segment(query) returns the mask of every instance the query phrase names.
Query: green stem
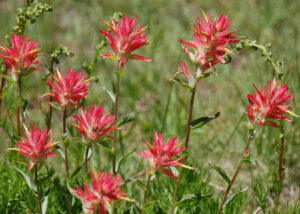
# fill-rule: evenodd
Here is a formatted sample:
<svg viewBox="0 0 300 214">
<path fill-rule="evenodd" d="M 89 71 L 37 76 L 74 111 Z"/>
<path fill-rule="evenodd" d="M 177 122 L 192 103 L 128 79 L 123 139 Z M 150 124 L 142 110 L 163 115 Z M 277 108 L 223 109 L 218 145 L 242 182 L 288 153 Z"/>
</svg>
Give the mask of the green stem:
<svg viewBox="0 0 300 214">
<path fill-rule="evenodd" d="M 192 118 L 193 108 L 194 104 L 194 100 L 196 92 L 196 88 L 197 84 L 196 84 L 192 92 L 189 107 L 189 112 L 187 126 L 186 134 L 185 145 L 184 145 L 186 150 L 188 147 L 190 135 L 190 129 Z M 178 178 L 175 184 L 173 194 L 172 203 L 170 211 L 170 214 L 173 214 L 175 210 L 175 206 L 177 195 L 178 189 L 180 182 L 180 177 L 181 179 L 183 169 L 181 168 L 179 173 Z"/>
<path fill-rule="evenodd" d="M 41 198 L 40 193 L 39 186 L 38 175 L 38 171 L 37 166 L 36 164 L 34 168 L 35 168 L 34 172 L 35 170 L 35 181 L 37 189 L 38 201 L 39 210 L 39 214 L 42 214 Z"/>
<path fill-rule="evenodd" d="M 20 136 L 21 134 L 21 123 L 20 119 L 22 114 L 21 106 L 22 98 L 22 80 L 20 75 L 18 75 L 18 81 L 17 79 L 18 85 L 18 94 L 19 92 L 17 107 L 17 113 L 16 117 L 17 129 L 17 135 Z"/>
<path fill-rule="evenodd" d="M 85 174 L 88 174 L 88 154 L 90 147 L 90 145 L 88 145 L 86 149 L 85 156 Z"/>
<path fill-rule="evenodd" d="M 117 73 L 116 87 L 115 92 L 115 96 L 114 111 L 115 119 L 115 123 L 117 123 L 118 119 L 118 106 L 119 90 L 120 81 L 120 77 Z M 116 174 L 116 161 L 117 149 L 118 135 L 118 131 L 116 128 L 114 131 L 114 144 L 113 146 L 114 150 L 112 166 L 113 170 L 113 173 Z"/>
<path fill-rule="evenodd" d="M 146 186 L 146 188 L 144 194 L 144 199 L 142 209 L 141 214 L 144 214 L 144 211 L 147 200 L 147 198 L 149 187 L 151 175 L 148 175 Z"/>
<path fill-rule="evenodd" d="M 230 191 L 232 186 L 235 181 L 240 170 L 242 165 L 243 165 L 243 161 L 242 161 L 246 154 L 248 154 L 248 149 L 251 141 L 254 137 L 254 130 L 250 130 L 250 131 L 246 145 L 244 149 L 244 151 L 241 159 L 238 164 L 238 167 L 237 167 L 233 176 L 230 182 L 229 186 L 228 186 L 223 199 L 219 207 L 217 214 L 221 214 L 221 213 L 223 209 L 224 204 Z"/>
<path fill-rule="evenodd" d="M 2 107 L 1 109 L 2 105 L 2 101 L 3 97 L 2 98 L 3 94 L 3 90 L 5 83 L 5 79 L 6 78 L 2 77 L 0 89 L 0 117 L 2 117 Z M 6 66 L 3 74 L 5 76 L 7 73 L 7 68 Z"/>
<path fill-rule="evenodd" d="M 284 134 L 284 129 L 283 124 L 281 124 L 280 129 L 280 144 L 279 157 L 278 174 L 278 191 L 276 195 L 276 209 L 277 207 L 278 209 L 280 195 L 281 193 L 283 180 L 284 166 L 284 147 L 285 143 Z M 275 210 L 279 211 L 277 209 Z"/>
</svg>

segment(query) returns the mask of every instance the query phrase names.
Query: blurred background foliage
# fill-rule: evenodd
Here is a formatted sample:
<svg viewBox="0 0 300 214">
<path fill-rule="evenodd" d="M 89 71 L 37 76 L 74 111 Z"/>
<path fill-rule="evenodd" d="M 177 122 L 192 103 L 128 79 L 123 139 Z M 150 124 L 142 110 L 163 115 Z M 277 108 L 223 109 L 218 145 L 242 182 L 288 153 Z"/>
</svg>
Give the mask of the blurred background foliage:
<svg viewBox="0 0 300 214">
<path fill-rule="evenodd" d="M 152 138 L 154 129 L 164 133 L 166 137 L 177 136 L 183 141 L 185 134 L 189 97 L 188 92 L 168 81 L 178 69 L 177 62 L 189 59 L 182 50 L 178 39 L 191 40 L 190 28 L 203 9 L 214 17 L 222 13 L 227 14 L 232 21 L 231 30 L 238 28 L 237 33 L 262 44 L 272 43 L 273 58 L 285 61 L 286 76 L 284 80 L 295 95 L 294 112 L 300 114 L 300 79 L 299 54 L 300 32 L 299 28 L 300 12 L 300 1 L 296 0 L 251 1 L 223 0 L 198 1 L 194 0 L 154 0 L 150 1 L 132 0 L 55 0 L 39 1 L 53 5 L 53 11 L 45 14 L 33 24 L 27 26 L 24 34 L 39 42 L 42 49 L 40 60 L 43 70 L 24 78 L 24 93 L 28 100 L 27 115 L 27 124 L 34 123 L 41 128 L 45 127 L 44 113 L 48 110 L 48 99 L 42 96 L 49 91 L 43 79 L 50 64 L 50 55 L 57 44 L 65 45 L 74 53 L 73 57 L 60 58 L 60 64 L 54 68 L 64 69 L 71 65 L 75 70 L 83 70 L 83 64 L 91 62 L 95 55 L 95 47 L 104 39 L 98 30 L 104 27 L 99 18 L 109 20 L 116 11 L 131 16 L 137 16 L 139 22 L 148 26 L 147 34 L 150 44 L 137 52 L 154 60 L 150 63 L 131 61 L 125 65 L 126 74 L 121 78 L 120 105 L 120 116 L 135 112 L 137 120 L 125 126 L 122 132 L 123 137 L 120 146 L 120 156 L 134 149 L 141 151 L 144 147 L 141 138 Z M 259 85 L 273 79 L 272 66 L 264 61 L 259 51 L 243 50 L 235 53 L 230 64 L 216 66 L 216 75 L 210 77 L 201 82 L 197 92 L 193 118 L 213 115 L 217 112 L 221 112 L 220 117 L 206 125 L 192 132 L 189 150 L 189 164 L 199 169 L 194 173 L 186 172 L 186 180 L 181 187 L 180 195 L 189 194 L 213 194 L 213 197 L 204 198 L 189 206 L 177 209 L 181 213 L 215 213 L 219 197 L 224 195 L 218 190 L 208 185 L 209 182 L 215 185 L 226 187 L 224 182 L 207 163 L 213 163 L 223 168 L 231 176 L 245 144 L 247 131 L 245 126 L 248 119 L 244 115 L 247 102 L 246 95 L 253 91 L 252 83 Z M 255 140 L 250 147 L 250 153 L 258 163 L 256 167 L 244 166 L 232 191 L 248 186 L 248 190 L 240 195 L 233 204 L 226 209 L 226 213 L 253 213 L 260 205 L 256 198 L 255 187 L 259 182 L 268 193 L 266 200 L 268 207 L 273 207 L 273 175 L 277 173 L 279 138 L 279 130 L 261 126 L 257 131 Z M 7 166 L 7 156 L 12 162 L 14 154 L 9 154 L 4 150 L 13 145 L 6 132 L 1 129 L 1 142 L 0 195 L 1 213 L 25 213 L 26 209 L 18 209 L 28 207 L 28 189 L 20 174 Z M 300 185 L 300 121 L 295 119 L 293 123 L 286 125 L 286 174 L 281 203 L 282 213 L 299 213 Z M 106 110 L 111 110 L 113 104 L 104 89 L 114 90 L 115 72 L 115 62 L 99 59 L 91 75 L 93 79 L 86 104 L 96 103 L 105 106 Z M 162 174 L 151 183 L 150 200 L 160 200 L 160 204 L 149 208 L 149 213 L 163 213 L 162 209 L 168 209 L 174 182 Z M 19 0 L 0 0 L 0 39 L 6 42 L 5 37 L 11 33 L 15 20 L 17 9 L 24 6 L 24 2 Z M 146 162 L 135 154 L 127 159 L 120 172 L 123 177 L 127 178 L 146 167 Z M 83 160 L 84 147 L 76 142 L 70 142 L 70 168 L 74 171 Z M 107 152 L 95 146 L 92 161 L 95 168 L 110 170 L 109 156 Z M 16 107 L 16 87 L 13 83 L 8 90 L 2 111 L 13 114 Z M 50 192 L 48 209 L 48 213 L 65 213 L 59 207 L 58 189 Z M 54 160 L 47 161 L 47 167 L 55 169 L 56 173 L 48 179 L 53 183 L 57 176 L 63 173 L 61 160 L 58 155 Z M 61 125 L 61 112 L 55 111 L 53 121 L 53 127 L 56 139 L 60 141 Z M 140 189 L 134 185 L 128 185 L 127 190 L 132 198 L 139 199 Z M 69 127 L 70 133 L 74 136 L 78 135 L 74 129 Z M 13 118 L 8 118 L 6 123 L 13 126 Z M 5 208 L 7 203 L 14 204 L 15 208 Z M 109 51 L 109 47 L 104 47 L 103 52 Z M 131 207 L 129 202 L 125 207 Z"/>
</svg>

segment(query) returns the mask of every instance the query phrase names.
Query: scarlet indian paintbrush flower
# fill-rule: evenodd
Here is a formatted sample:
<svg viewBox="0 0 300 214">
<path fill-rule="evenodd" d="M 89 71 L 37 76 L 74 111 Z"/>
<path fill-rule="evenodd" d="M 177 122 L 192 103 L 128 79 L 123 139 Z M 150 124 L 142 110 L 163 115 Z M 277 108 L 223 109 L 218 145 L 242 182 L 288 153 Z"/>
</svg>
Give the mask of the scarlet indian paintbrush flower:
<svg viewBox="0 0 300 214">
<path fill-rule="evenodd" d="M 94 140 L 107 135 L 108 134 L 114 131 L 116 127 L 116 123 L 113 121 L 115 120 L 115 116 L 111 116 L 109 112 L 103 114 L 103 107 L 98 107 L 94 102 L 92 106 L 90 109 L 87 107 L 81 109 L 78 115 L 73 115 L 73 118 L 77 121 L 73 125 L 80 131 L 85 138 L 92 140 Z"/>
<path fill-rule="evenodd" d="M 223 56 L 226 52 L 231 53 L 229 49 L 226 48 L 226 45 L 238 42 L 237 36 L 235 35 L 236 29 L 232 32 L 228 32 L 228 29 L 232 22 L 229 20 L 227 15 L 220 15 L 219 18 L 215 19 L 211 22 L 210 14 L 206 15 L 203 11 L 203 18 L 197 18 L 197 22 L 192 29 L 194 33 L 193 34 L 193 41 L 184 41 L 180 37 L 179 41 L 182 45 L 183 50 L 189 55 L 191 60 L 196 64 L 200 64 L 203 71 L 213 66 L 219 62 L 224 63 L 226 62 Z M 192 52 L 187 48 L 189 47 L 194 51 Z"/>
<path fill-rule="evenodd" d="M 291 122 L 292 120 L 284 115 L 289 114 L 298 117 L 298 116 L 291 112 L 291 106 L 290 102 L 293 98 L 293 96 L 288 89 L 288 85 L 286 84 L 279 86 L 278 81 L 268 81 L 268 87 L 258 88 L 254 85 L 255 89 L 255 94 L 248 94 L 247 96 L 249 103 L 247 106 L 247 112 L 249 119 L 251 123 L 257 123 L 257 125 L 266 125 L 274 127 L 278 127 L 277 123 L 270 120 L 275 119 L 282 119 Z"/>
<path fill-rule="evenodd" d="M 11 75 L 16 74 L 20 75 L 24 75 L 29 73 L 33 71 L 37 71 L 41 69 L 42 68 L 38 67 L 34 66 L 40 62 L 34 60 L 40 55 L 40 50 L 38 47 L 39 42 L 35 42 L 31 40 L 30 41 L 28 36 L 23 41 L 23 36 L 21 35 L 17 35 L 13 34 L 11 37 L 11 47 L 8 47 L 3 44 L 3 46 L 0 45 L 0 58 L 2 58 L 6 66 L 9 70 Z"/>
<path fill-rule="evenodd" d="M 53 148 L 55 147 L 58 142 L 53 142 L 53 139 L 49 139 L 50 135 L 52 131 L 48 131 L 47 129 L 42 130 L 38 129 L 33 125 L 30 131 L 27 130 L 25 126 L 24 130 L 25 136 L 21 140 L 17 141 L 17 144 L 16 144 L 18 148 L 13 148 L 9 150 L 14 150 L 19 153 L 26 158 L 29 162 L 29 170 L 30 170 L 38 163 L 49 157 L 55 156 L 56 155 L 52 149 Z"/>
<path fill-rule="evenodd" d="M 47 80 L 48 85 L 51 87 L 49 96 L 50 95 L 60 106 L 64 106 L 75 105 L 77 108 L 79 105 L 78 101 L 85 97 L 88 93 L 88 87 L 90 83 L 86 76 L 81 73 L 83 72 L 79 72 L 77 73 L 72 71 L 72 67 L 69 67 L 68 71 L 63 72 L 59 72 L 59 71 L 53 75 L 51 75 L 51 79 Z"/>
<path fill-rule="evenodd" d="M 176 179 L 175 175 L 169 170 L 166 168 L 172 166 L 177 167 L 181 167 L 189 169 L 194 169 L 179 162 L 179 161 L 185 158 L 181 156 L 181 157 L 173 159 L 174 157 L 184 151 L 184 147 L 180 145 L 177 141 L 177 137 L 171 138 L 164 144 L 164 139 L 162 134 L 158 135 L 156 131 L 154 133 L 154 139 L 153 146 L 150 141 L 145 141 L 145 142 L 148 147 L 150 151 L 144 151 L 138 154 L 142 157 L 144 158 L 149 162 L 151 166 L 151 170 L 158 170 L 162 172 L 170 177 L 174 179 Z"/>
<path fill-rule="evenodd" d="M 114 53 L 115 54 L 109 53 L 105 54 L 102 58 L 111 58 L 115 60 L 119 61 L 119 68 L 122 68 L 129 59 L 133 59 L 145 61 L 151 61 L 151 59 L 145 58 L 141 56 L 132 54 L 132 52 L 138 49 L 143 46 L 148 44 L 146 37 L 146 33 L 145 32 L 146 28 L 139 24 L 135 28 L 136 17 L 130 18 L 123 15 L 121 20 L 118 22 L 114 19 L 111 24 L 106 22 L 101 19 L 100 20 L 108 27 L 109 31 L 101 30 L 100 31 L 106 38 L 110 46 Z"/>
<path fill-rule="evenodd" d="M 84 213 L 87 214 L 93 214 L 98 208 L 100 214 L 107 214 L 108 206 L 112 204 L 114 201 L 118 201 L 127 198 L 127 194 L 123 193 L 119 186 L 120 186 L 122 182 L 122 178 L 120 176 L 109 173 L 104 173 L 99 170 L 96 172 L 91 172 L 91 184 L 84 184 L 82 189 L 79 185 L 77 189 L 71 189 L 72 193 L 81 200 Z"/>
</svg>

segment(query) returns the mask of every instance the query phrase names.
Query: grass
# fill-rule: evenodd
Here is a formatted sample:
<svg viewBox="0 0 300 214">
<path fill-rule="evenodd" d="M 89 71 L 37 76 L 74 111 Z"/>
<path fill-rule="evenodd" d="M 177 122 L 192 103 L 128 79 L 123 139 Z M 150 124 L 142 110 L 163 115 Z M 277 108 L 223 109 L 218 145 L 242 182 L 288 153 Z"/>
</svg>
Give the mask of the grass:
<svg viewBox="0 0 300 214">
<path fill-rule="evenodd" d="M 90 0 L 82 1 L 77 0 L 55 1 L 41 1 L 53 5 L 53 12 L 44 14 L 37 22 L 27 27 L 25 34 L 40 42 L 43 52 L 40 63 L 45 67 L 49 65 L 49 55 L 56 44 L 65 45 L 75 53 L 74 57 L 61 58 L 61 62 L 57 67 L 63 69 L 70 65 L 79 70 L 84 62 L 89 62 L 93 59 L 96 46 L 103 38 L 97 30 L 104 27 L 99 18 L 107 20 L 117 11 L 133 16 L 137 16 L 140 22 L 149 26 L 147 33 L 151 45 L 139 51 L 154 61 L 150 63 L 131 61 L 126 66 L 126 74 L 121 78 L 120 105 L 120 116 L 136 112 L 136 120 L 124 128 L 119 158 L 135 148 L 139 153 L 144 147 L 141 138 L 151 138 L 154 130 L 163 130 L 166 137 L 177 136 L 184 141 L 189 99 L 188 93 L 177 85 L 173 85 L 169 80 L 177 70 L 177 62 L 188 59 L 183 52 L 178 41 L 180 37 L 186 40 L 191 39 L 189 29 L 197 16 L 201 14 L 201 8 L 215 16 L 225 12 L 233 21 L 231 29 L 238 28 L 238 33 L 263 44 L 271 42 L 274 59 L 284 59 L 287 74 L 284 82 L 288 83 L 295 96 L 294 112 L 300 113 L 299 99 L 300 100 L 299 36 L 300 2 L 296 0 L 250 1 L 244 2 L 233 0 L 224 1 L 220 0 L 202 1 L 183 0 L 167 1 L 156 0 L 150 1 L 129 0 L 99 1 Z M 193 118 L 213 115 L 217 112 L 221 112 L 220 117 L 199 129 L 195 129 L 191 135 L 189 151 L 189 164 L 198 168 L 196 172 L 185 171 L 179 191 L 179 198 L 188 194 L 195 194 L 197 199 L 178 207 L 178 213 L 216 213 L 220 201 L 224 193 L 208 184 L 209 182 L 224 188 L 226 184 L 222 179 L 207 163 L 213 163 L 225 170 L 231 178 L 246 141 L 246 126 L 247 118 L 242 116 L 247 103 L 246 95 L 253 90 L 252 83 L 263 84 L 272 78 L 272 66 L 265 62 L 258 51 L 243 50 L 234 54 L 232 64 L 216 65 L 217 75 L 205 79 L 197 91 Z M 266 127 L 259 129 L 250 147 L 250 153 L 259 164 L 255 166 L 244 166 L 233 188 L 233 194 L 248 185 L 248 189 L 235 197 L 227 207 L 224 213 L 252 213 L 260 206 L 266 206 L 266 213 L 274 213 L 274 174 L 277 173 L 279 140 L 279 131 Z M 36 207 L 35 197 L 20 173 L 10 166 L 13 164 L 27 173 L 27 168 L 13 161 L 16 155 L 5 150 L 14 145 L 5 131 L 1 128 L 0 183 L 0 213 L 26 213 L 30 207 Z M 286 125 L 286 162 L 284 188 L 281 197 L 280 209 L 282 214 L 300 212 L 300 165 L 299 161 L 300 143 L 300 122 L 295 119 L 293 123 Z M 59 155 L 44 165 L 40 177 L 45 178 L 43 184 L 44 196 L 49 188 L 48 202 L 48 213 L 65 213 L 65 184 L 62 178 L 63 166 Z M 34 123 L 41 127 L 46 127 L 43 114 L 47 109 L 47 99 L 41 96 L 48 92 L 47 86 L 42 79 L 47 70 L 46 69 L 24 78 L 24 92 L 29 103 L 26 111 L 29 124 Z M 86 104 L 94 102 L 103 105 L 108 110 L 113 108 L 113 104 L 103 87 L 113 91 L 115 63 L 111 61 L 99 59 L 92 74 L 93 79 Z M 155 179 L 150 183 L 149 202 L 147 213 L 164 213 L 169 209 L 174 182 L 164 175 L 157 174 Z M 23 2 L 14 0 L 0 2 L 0 39 L 9 34 L 14 23 L 17 8 L 23 7 Z M 125 179 L 143 169 L 146 164 L 135 152 L 122 166 L 119 174 Z M 4 103 L 8 126 L 14 126 L 13 116 L 16 108 L 15 98 L 17 94 L 15 84 L 11 84 L 7 91 Z M 110 170 L 110 156 L 105 150 L 95 146 L 91 160 L 94 166 L 103 170 Z M 70 161 L 71 173 L 83 163 L 84 147 L 73 141 L 70 144 Z M 142 188 L 135 184 L 124 187 L 131 198 L 140 201 L 143 194 Z M 61 140 L 61 112 L 55 111 L 53 119 L 55 138 Z M 118 213 L 137 213 L 137 207 L 127 201 L 117 206 Z M 82 182 L 83 176 L 74 177 L 73 184 Z M 79 210 L 81 204 L 76 199 L 73 210 Z M 260 191 L 267 191 L 266 199 L 258 196 Z M 74 136 L 79 134 L 69 126 L 69 131 Z M 145 183 L 146 177 L 140 180 Z"/>
</svg>

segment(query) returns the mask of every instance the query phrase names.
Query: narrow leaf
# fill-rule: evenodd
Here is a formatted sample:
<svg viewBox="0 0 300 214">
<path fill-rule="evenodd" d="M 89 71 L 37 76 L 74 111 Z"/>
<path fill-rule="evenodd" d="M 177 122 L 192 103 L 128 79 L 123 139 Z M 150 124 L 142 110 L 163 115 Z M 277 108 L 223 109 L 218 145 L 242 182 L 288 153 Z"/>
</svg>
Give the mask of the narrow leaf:
<svg viewBox="0 0 300 214">
<path fill-rule="evenodd" d="M 47 212 L 48 198 L 48 194 L 44 199 L 44 200 L 42 204 L 42 214 L 46 214 Z"/>
<path fill-rule="evenodd" d="M 223 208 L 227 207 L 225 206 L 227 205 L 242 193 L 246 191 L 248 188 L 248 186 L 245 187 L 245 188 L 236 193 L 229 196 L 225 202 Z"/>
<path fill-rule="evenodd" d="M 115 100 L 115 94 L 111 91 L 103 87 L 103 89 L 110 97 L 114 104 Z"/>
<path fill-rule="evenodd" d="M 257 162 L 250 156 L 246 156 L 248 157 L 244 157 L 242 160 L 242 163 L 246 163 L 251 164 L 255 166 L 257 166 Z"/>
<path fill-rule="evenodd" d="M 126 154 L 122 157 L 120 159 L 116 164 L 116 166 L 117 172 L 118 172 L 121 165 L 126 159 L 136 151 L 136 149 L 135 149 L 131 151 Z"/>
<path fill-rule="evenodd" d="M 178 84 L 187 90 L 191 92 L 193 89 L 187 84 L 180 81 L 179 79 L 175 78 L 170 80 L 174 81 L 173 82 Z"/>
<path fill-rule="evenodd" d="M 36 185 L 32 183 L 29 176 L 24 172 L 20 169 L 15 166 L 11 166 L 22 175 L 30 189 L 35 190 L 33 191 L 37 191 L 36 186 Z"/>
<path fill-rule="evenodd" d="M 131 113 L 130 113 L 124 116 L 121 122 L 120 122 L 118 126 L 119 126 L 119 127 L 123 125 L 131 122 L 135 120 L 135 113 L 133 112 Z"/>
<path fill-rule="evenodd" d="M 180 206 L 187 205 L 192 202 L 200 200 L 204 198 L 211 197 L 211 195 L 207 195 L 195 194 L 187 194 L 189 195 L 184 195 L 181 199 L 181 200 L 175 203 L 176 208 L 178 206 Z"/>
<path fill-rule="evenodd" d="M 212 164 L 209 164 L 209 166 L 210 166 L 218 172 L 227 183 L 228 185 L 229 186 L 231 182 L 225 171 L 219 167 Z"/>
<path fill-rule="evenodd" d="M 192 121 L 191 124 L 191 128 L 194 129 L 198 128 L 204 125 L 210 121 L 219 117 L 220 113 L 221 112 L 217 112 L 214 116 L 210 117 L 201 117 L 197 119 Z"/>
</svg>

